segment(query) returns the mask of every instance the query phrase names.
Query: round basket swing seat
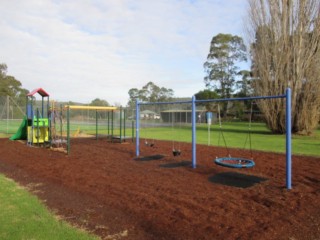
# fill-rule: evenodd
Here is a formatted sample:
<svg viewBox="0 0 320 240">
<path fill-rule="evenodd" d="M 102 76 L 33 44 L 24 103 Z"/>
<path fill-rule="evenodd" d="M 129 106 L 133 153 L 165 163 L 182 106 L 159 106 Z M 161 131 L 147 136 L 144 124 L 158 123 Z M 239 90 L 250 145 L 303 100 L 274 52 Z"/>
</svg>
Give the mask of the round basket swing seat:
<svg viewBox="0 0 320 240">
<path fill-rule="evenodd" d="M 234 168 L 250 168 L 255 166 L 255 164 L 253 160 L 251 160 L 243 158 L 225 157 L 221 158 L 216 158 L 214 162 L 215 162 L 215 164 L 225 167 Z"/>
</svg>

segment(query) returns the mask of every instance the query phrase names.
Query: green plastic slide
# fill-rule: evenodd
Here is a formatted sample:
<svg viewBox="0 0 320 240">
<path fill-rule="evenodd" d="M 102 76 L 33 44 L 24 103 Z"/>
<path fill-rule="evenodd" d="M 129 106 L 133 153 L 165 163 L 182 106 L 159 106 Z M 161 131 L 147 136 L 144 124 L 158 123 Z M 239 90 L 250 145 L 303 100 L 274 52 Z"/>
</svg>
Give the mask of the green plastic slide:
<svg viewBox="0 0 320 240">
<path fill-rule="evenodd" d="M 27 138 L 27 118 L 25 115 L 20 126 L 18 130 L 14 135 L 10 137 L 10 140 L 26 140 Z"/>
</svg>

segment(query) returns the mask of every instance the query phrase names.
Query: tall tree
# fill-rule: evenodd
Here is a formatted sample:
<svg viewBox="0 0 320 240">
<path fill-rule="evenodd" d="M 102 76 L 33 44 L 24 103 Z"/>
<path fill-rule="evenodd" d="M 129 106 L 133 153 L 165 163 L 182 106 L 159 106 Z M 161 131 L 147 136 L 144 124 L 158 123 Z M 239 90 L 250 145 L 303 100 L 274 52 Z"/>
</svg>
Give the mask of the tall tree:
<svg viewBox="0 0 320 240">
<path fill-rule="evenodd" d="M 5 64 L 0 64 L 0 95 L 4 96 L 5 95 L 15 98 L 19 98 L 21 97 L 25 98 L 25 97 L 28 92 L 28 90 L 22 88 L 22 86 L 21 82 L 16 79 L 12 76 L 7 75 L 7 65 Z"/>
<path fill-rule="evenodd" d="M 242 38 L 238 36 L 229 34 L 218 34 L 212 38 L 210 46 L 210 50 L 208 55 L 207 60 L 204 64 L 205 71 L 207 75 L 204 80 L 207 87 L 215 89 L 221 96 L 223 98 L 230 98 L 234 90 L 236 78 L 239 71 L 238 63 L 247 60 L 246 55 L 246 47 L 244 43 Z M 225 112 L 228 104 L 224 104 L 224 110 Z"/>
<path fill-rule="evenodd" d="M 319 119 L 320 105 L 319 63 L 320 61 L 320 4 L 319 0 L 248 0 L 249 4 L 248 20 L 248 37 L 251 44 L 252 72 L 255 78 L 254 90 L 256 95 L 282 95 L 287 87 L 292 87 L 292 131 L 296 133 L 302 133 L 309 134 L 317 127 Z M 259 101 L 260 107 L 264 114 L 268 126 L 272 131 L 282 133 L 286 132 L 285 125 L 285 102 L 280 99 L 267 101 Z"/>
<path fill-rule="evenodd" d="M 133 88 L 128 91 L 129 97 L 130 98 L 128 104 L 130 106 L 134 106 L 135 102 L 137 98 L 141 101 L 152 102 L 158 102 L 169 101 L 173 97 L 174 93 L 172 89 L 169 89 L 164 87 L 160 87 L 155 84 L 152 82 L 148 82 L 147 84 L 142 87 L 142 89 Z"/>
</svg>

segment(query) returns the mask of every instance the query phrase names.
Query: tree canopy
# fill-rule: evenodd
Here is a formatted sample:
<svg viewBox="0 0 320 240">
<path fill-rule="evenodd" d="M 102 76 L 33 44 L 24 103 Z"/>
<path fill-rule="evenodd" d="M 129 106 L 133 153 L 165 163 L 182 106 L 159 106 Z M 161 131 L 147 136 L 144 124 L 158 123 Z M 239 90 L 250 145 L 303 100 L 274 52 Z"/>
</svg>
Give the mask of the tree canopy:
<svg viewBox="0 0 320 240">
<path fill-rule="evenodd" d="M 90 104 L 88 105 L 93 106 L 109 106 L 109 103 L 105 100 L 99 99 L 101 98 L 97 98 L 93 100 L 92 100 Z"/>
<path fill-rule="evenodd" d="M 13 76 L 7 75 L 7 65 L 3 63 L 1 64 L 0 65 L 0 95 L 5 96 L 7 95 L 8 96 L 15 98 L 25 97 L 29 91 L 23 88 L 21 82 L 16 79 Z"/>
<path fill-rule="evenodd" d="M 224 34 L 220 33 L 212 38 L 209 53 L 207 57 L 207 61 L 204 63 L 204 67 L 206 74 L 204 81 L 205 81 L 206 87 L 217 90 L 215 91 L 219 94 L 221 98 L 230 98 L 236 87 L 235 83 L 238 76 L 239 68 L 237 64 L 244 61 L 247 61 L 246 52 L 246 47 L 244 43 L 242 38 L 238 36 L 229 34 Z M 226 102 L 223 107 L 226 112 Z"/>
<path fill-rule="evenodd" d="M 170 101 L 174 95 L 174 91 L 172 89 L 158 86 L 152 82 L 148 82 L 148 83 L 141 88 L 142 89 L 133 88 L 128 91 L 129 96 L 129 100 L 128 104 L 129 106 L 133 106 L 134 105 L 137 98 L 141 101 L 150 102 L 159 102 Z"/>
<path fill-rule="evenodd" d="M 196 99 L 198 100 L 202 100 L 215 99 L 220 98 L 220 95 L 215 91 L 210 90 L 208 89 L 204 89 L 206 90 L 202 90 L 195 94 Z M 215 110 L 215 104 L 208 102 L 203 104 L 209 112 Z"/>
<path fill-rule="evenodd" d="M 241 37 L 228 34 L 221 34 L 221 33 L 213 37 L 210 45 L 210 49 L 209 53 L 207 57 L 207 61 L 203 64 L 207 75 L 205 79 L 206 86 L 216 89 L 220 93 L 222 98 L 230 98 L 234 89 L 234 85 L 239 68 L 236 64 L 243 61 L 247 61 L 246 54 L 246 47 Z"/>
</svg>

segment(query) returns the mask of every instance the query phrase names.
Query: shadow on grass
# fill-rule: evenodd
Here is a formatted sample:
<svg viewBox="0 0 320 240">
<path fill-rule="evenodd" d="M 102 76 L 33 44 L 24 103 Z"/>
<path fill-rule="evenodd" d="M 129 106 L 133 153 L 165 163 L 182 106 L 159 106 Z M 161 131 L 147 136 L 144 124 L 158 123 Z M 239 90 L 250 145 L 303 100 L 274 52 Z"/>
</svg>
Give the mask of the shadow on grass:
<svg viewBox="0 0 320 240">
<path fill-rule="evenodd" d="M 210 182 L 228 186 L 231 186 L 241 188 L 247 188 L 251 187 L 256 184 L 269 180 L 265 178 L 261 178 L 256 176 L 243 174 L 242 173 L 232 172 L 223 172 L 210 177 L 208 179 Z"/>
</svg>

